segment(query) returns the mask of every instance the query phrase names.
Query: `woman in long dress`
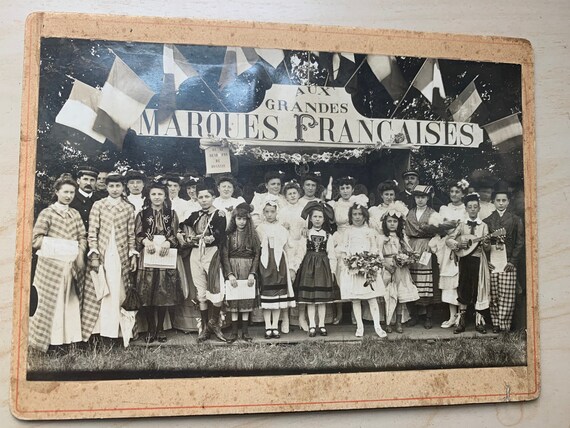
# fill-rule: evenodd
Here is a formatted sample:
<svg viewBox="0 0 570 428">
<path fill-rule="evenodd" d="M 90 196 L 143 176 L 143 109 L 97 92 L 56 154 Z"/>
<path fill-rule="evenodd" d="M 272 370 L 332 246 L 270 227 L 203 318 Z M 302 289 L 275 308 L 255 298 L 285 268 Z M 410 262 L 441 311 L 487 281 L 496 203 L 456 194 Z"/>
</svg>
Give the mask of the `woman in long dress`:
<svg viewBox="0 0 570 428">
<path fill-rule="evenodd" d="M 87 275 L 82 307 L 82 328 L 83 340 L 87 341 L 91 334 L 99 333 L 102 337 L 117 338 L 131 333 L 122 331 L 120 326 L 121 316 L 121 305 L 125 297 L 126 287 L 131 285 L 130 273 L 136 271 L 138 254 L 135 248 L 135 225 L 134 208 L 123 195 L 123 177 L 116 173 L 110 173 L 106 179 L 108 196 L 94 203 L 90 213 L 88 238 L 89 250 L 89 270 L 96 272 L 102 288 L 109 288 L 103 294 L 102 298 L 98 299 L 91 273 Z M 103 287 L 102 281 L 107 284 Z"/>
<path fill-rule="evenodd" d="M 57 201 L 41 212 L 33 228 L 32 248 L 37 250 L 38 260 L 33 282 L 38 294 L 38 305 L 36 311 L 30 320 L 29 335 L 29 345 L 44 352 L 48 350 L 49 345 L 61 345 L 82 341 L 79 293 L 83 286 L 85 265 L 84 260 L 87 244 L 85 228 L 78 211 L 68 206 L 73 199 L 78 185 L 69 177 L 63 177 L 57 180 L 54 187 Z M 48 253 L 48 243 L 46 238 L 62 240 L 72 248 L 67 258 L 60 254 Z"/>
</svg>

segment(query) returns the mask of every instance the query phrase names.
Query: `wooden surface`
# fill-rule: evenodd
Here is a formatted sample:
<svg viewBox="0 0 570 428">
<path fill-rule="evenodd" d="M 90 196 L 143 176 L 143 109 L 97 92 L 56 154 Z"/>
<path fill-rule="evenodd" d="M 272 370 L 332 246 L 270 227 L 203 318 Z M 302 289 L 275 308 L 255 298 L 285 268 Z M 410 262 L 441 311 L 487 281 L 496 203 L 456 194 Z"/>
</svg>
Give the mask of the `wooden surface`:
<svg viewBox="0 0 570 428">
<path fill-rule="evenodd" d="M 302 421 L 320 425 L 337 426 L 353 425 L 374 426 L 385 424 L 392 426 L 537 426 L 568 426 L 567 405 L 570 400 L 565 354 L 568 350 L 568 326 L 570 295 L 566 282 L 568 259 L 567 231 L 563 230 L 564 218 L 561 213 L 569 211 L 566 187 L 569 151 L 566 147 L 570 120 L 569 92 L 566 88 L 566 75 L 570 64 L 568 52 L 570 7 L 566 1 L 551 2 L 548 7 L 512 1 L 479 3 L 459 7 L 457 2 L 443 1 L 434 6 L 418 1 L 406 5 L 379 1 L 335 1 L 295 1 L 270 4 L 266 1 L 221 1 L 209 4 L 195 1 L 107 1 L 79 6 L 69 1 L 32 1 L 20 4 L 3 0 L 0 4 L 6 18 L 0 44 L 4 57 L 1 65 L 4 126 L 1 139 L 0 176 L 6 190 L 5 207 L 0 216 L 0 277 L 2 281 L 0 305 L 0 394 L 2 426 L 24 425 L 10 416 L 8 408 L 8 382 L 16 212 L 19 128 L 22 72 L 24 21 L 27 14 L 35 10 L 66 11 L 220 19 L 234 19 L 411 30 L 522 37 L 530 40 L 535 50 L 539 247 L 539 273 L 541 328 L 542 397 L 535 402 L 525 403 L 414 409 L 316 413 L 296 415 L 224 417 L 164 420 L 161 424 L 175 426 L 196 423 L 214 426 L 219 424 L 234 425 L 280 426 Z M 157 424 L 153 420 L 116 421 L 117 426 Z"/>
</svg>

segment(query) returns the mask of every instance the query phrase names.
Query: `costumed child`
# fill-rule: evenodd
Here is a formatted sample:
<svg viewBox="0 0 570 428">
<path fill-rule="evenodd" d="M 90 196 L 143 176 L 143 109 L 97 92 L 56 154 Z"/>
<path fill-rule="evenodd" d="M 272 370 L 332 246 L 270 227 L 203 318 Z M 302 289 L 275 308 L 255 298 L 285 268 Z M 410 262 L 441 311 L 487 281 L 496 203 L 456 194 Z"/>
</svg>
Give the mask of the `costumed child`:
<svg viewBox="0 0 570 428">
<path fill-rule="evenodd" d="M 279 202 L 268 194 L 263 210 L 264 222 L 259 225 L 256 230 L 258 234 L 261 246 L 261 252 L 259 270 L 259 277 L 261 304 L 266 329 L 265 339 L 280 338 L 278 327 L 281 311 L 296 305 L 293 292 L 285 250 L 288 242 L 288 232 L 277 220 L 278 206 Z"/>
<path fill-rule="evenodd" d="M 449 319 L 440 324 L 442 328 L 450 328 L 456 324 L 458 315 L 458 307 L 457 292 L 459 271 L 457 258 L 450 247 L 449 241 L 446 238 L 454 233 L 455 228 L 447 230 L 447 235 L 445 234 L 440 237 L 435 237 L 429 244 L 436 254 L 440 265 L 440 274 L 439 285 L 442 295 L 441 299 L 443 303 L 447 303 L 449 307 Z M 468 181 L 464 180 L 454 180 L 448 185 L 449 193 L 450 203 L 440 207 L 439 214 L 446 221 L 455 221 L 457 226 L 461 221 L 466 219 L 467 215 L 463 198 L 469 185 Z"/>
<path fill-rule="evenodd" d="M 343 242 L 339 245 L 343 263 L 339 280 L 341 299 L 352 301 L 352 307 L 357 326 L 355 336 L 360 337 L 364 336 L 364 325 L 362 319 L 362 311 L 361 302 L 365 299 L 368 303 L 373 320 L 376 334 L 381 338 L 386 337 L 386 333 L 382 328 L 380 322 L 380 310 L 377 299 L 385 295 L 385 287 L 380 271 L 376 273 L 372 282 L 368 276 L 361 273 L 352 272 L 343 260 L 359 254 L 368 253 L 374 255 L 379 255 L 381 260 L 381 253 L 378 248 L 378 236 L 374 229 L 369 226 L 369 212 L 365 206 L 355 203 L 349 208 L 349 226 L 343 235 Z"/>
<path fill-rule="evenodd" d="M 130 337 L 132 331 L 122 331 L 120 326 L 121 320 L 121 305 L 126 295 L 126 287 L 131 286 L 130 273 L 136 271 L 138 253 L 135 249 L 135 225 L 134 208 L 124 195 L 123 177 L 117 173 L 109 173 L 106 178 L 108 196 L 94 203 L 89 216 L 89 225 L 88 242 L 90 250 L 88 255 L 89 263 L 89 269 L 102 274 L 108 287 L 108 292 L 99 300 L 95 291 L 95 286 L 90 273 L 86 277 L 86 283 L 82 305 L 82 326 L 83 340 L 87 341 L 91 334 L 99 333 L 102 337 L 117 338 L 121 335 Z"/>
<path fill-rule="evenodd" d="M 56 182 L 54 188 L 57 201 L 41 211 L 33 229 L 32 248 L 37 250 L 38 260 L 32 284 L 38 292 L 38 305 L 34 314 L 30 319 L 29 334 L 29 345 L 44 352 L 48 350 L 49 345 L 61 345 L 82 341 L 79 294 L 83 287 L 85 264 L 84 258 L 87 247 L 85 228 L 79 212 L 69 206 L 77 189 L 77 183 L 70 177 L 62 176 Z M 74 250 L 65 258 L 42 254 L 43 248 L 49 246 L 47 238 L 54 238 L 67 241 Z"/>
<path fill-rule="evenodd" d="M 398 191 L 398 184 L 396 180 L 387 180 L 380 183 L 377 187 L 377 194 L 381 197 L 381 202 L 376 206 L 374 206 L 369 209 L 370 217 L 370 226 L 374 228 L 379 235 L 383 235 L 382 220 L 384 213 L 391 209 L 397 210 L 405 215 L 408 213 L 408 209 L 402 201 L 395 199 Z"/>
<path fill-rule="evenodd" d="M 221 267 L 219 249 L 225 243 L 226 217 L 225 213 L 213 207 L 213 202 L 215 194 L 212 188 L 203 183 L 199 183 L 196 187 L 197 199 L 202 209 L 191 214 L 182 224 L 185 231 L 185 238 L 188 244 L 193 247 L 190 257 L 190 269 L 200 309 L 201 317 L 199 328 L 198 341 L 206 341 L 212 332 L 220 341 L 226 341 L 220 326 L 220 312 L 224 296 L 221 281 Z M 208 301 L 212 304 L 212 316 L 209 320 Z"/>
<path fill-rule="evenodd" d="M 470 253 L 461 256 L 459 260 L 459 280 L 457 289 L 459 305 L 459 321 L 453 333 L 459 334 L 465 331 L 466 321 L 466 312 L 468 305 L 474 305 L 476 312 L 476 329 L 479 333 L 486 334 L 484 318 L 481 312 L 489 308 L 490 294 L 490 272 L 486 254 L 490 249 L 490 238 L 482 240 Z M 446 241 L 455 250 L 466 250 L 470 248 L 469 241 L 464 238 L 468 235 L 469 239 L 485 237 L 489 232 L 487 224 L 479 218 L 480 206 L 480 199 L 478 193 L 471 193 L 464 197 L 468 218 L 461 221 L 456 230 Z"/>
<path fill-rule="evenodd" d="M 408 266 L 415 260 L 415 256 L 405 238 L 404 231 L 405 217 L 408 210 L 402 211 L 395 208 L 384 212 L 382 219 L 382 252 L 384 259 L 383 279 L 386 286 L 386 292 L 384 297 L 386 304 L 386 314 L 387 318 L 386 329 L 388 333 L 392 333 L 391 321 L 395 313 L 396 317 L 395 324 L 396 333 L 403 333 L 402 318 L 405 304 L 419 300 L 419 294 L 410 274 Z"/>
<path fill-rule="evenodd" d="M 302 232 L 306 230 L 306 221 L 301 216 L 302 211 L 304 206 L 299 201 L 301 194 L 301 188 L 295 179 L 285 184 L 283 189 L 283 193 L 287 202 L 279 211 L 278 220 L 281 225 L 288 231 L 289 235 L 288 243 L 285 249 L 291 281 L 294 281 L 296 274 L 304 255 L 305 249 L 305 240 Z M 281 330 L 284 334 L 289 332 L 289 314 L 293 324 L 298 324 L 302 330 L 308 331 L 308 325 L 305 317 L 298 317 L 298 308 L 291 308 L 291 315 L 288 308 L 281 311 Z"/>
<path fill-rule="evenodd" d="M 138 213 L 135 222 L 136 243 L 140 256 L 139 266 L 137 274 L 136 288 L 141 299 L 143 312 L 146 319 L 148 328 L 147 339 L 149 343 L 155 340 L 166 342 L 167 338 L 163 328 L 167 309 L 183 302 L 184 298 L 178 270 L 176 269 L 149 268 L 144 266 L 146 256 L 158 253 L 162 257 L 166 256 L 171 248 L 178 248 L 177 232 L 179 224 L 177 214 L 170 206 L 165 203 L 168 191 L 164 183 L 154 182 L 147 187 L 145 202 L 142 211 Z"/>
<path fill-rule="evenodd" d="M 334 220 L 334 213 L 331 206 L 322 202 L 311 201 L 306 204 L 301 217 L 309 219 L 309 228 L 306 241 L 306 252 L 295 279 L 295 289 L 298 303 L 306 307 L 309 321 L 309 337 L 315 337 L 317 329 L 315 316 L 318 310 L 319 335 L 324 336 L 328 334 L 325 325 L 326 304 L 338 300 L 339 296 L 335 278 L 337 261 L 334 249 L 334 245 L 330 231 L 330 227 Z"/>
<path fill-rule="evenodd" d="M 353 195 L 356 182 L 355 178 L 350 176 L 340 177 L 337 182 L 338 188 L 338 192 L 340 196 L 337 200 L 328 202 L 333 207 L 336 226 L 337 230 L 333 235 L 333 240 L 337 257 L 341 257 L 339 249 L 345 232 L 350 228 L 349 210 L 354 203 L 362 205 L 367 205 L 369 201 L 365 194 Z M 338 301 L 335 306 L 335 316 L 331 324 L 339 324 L 343 315 L 343 301 Z M 342 259 L 337 265 L 336 277 L 340 279 L 340 270 L 343 264 Z"/>
<path fill-rule="evenodd" d="M 222 265 L 225 278 L 230 281 L 230 286 L 237 287 L 237 280 L 247 280 L 247 287 L 255 287 L 255 280 L 259 264 L 261 249 L 259 239 L 254 229 L 251 217 L 252 207 L 245 203 L 241 203 L 232 210 L 232 214 L 227 232 L 227 237 L 225 245 L 221 249 Z M 248 331 L 249 315 L 254 307 L 255 299 L 231 300 L 226 299 L 231 314 L 232 326 L 231 335 L 227 338 L 230 343 L 235 341 L 238 336 L 238 318 L 241 313 L 241 327 L 243 340 L 248 341 L 253 340 Z"/>
</svg>

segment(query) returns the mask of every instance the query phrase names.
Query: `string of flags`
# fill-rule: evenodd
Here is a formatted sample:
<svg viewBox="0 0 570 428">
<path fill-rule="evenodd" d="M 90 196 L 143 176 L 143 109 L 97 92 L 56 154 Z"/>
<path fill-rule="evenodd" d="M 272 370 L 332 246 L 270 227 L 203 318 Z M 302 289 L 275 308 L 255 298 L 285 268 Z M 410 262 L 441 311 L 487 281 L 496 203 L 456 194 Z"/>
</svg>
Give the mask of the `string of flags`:
<svg viewBox="0 0 570 428">
<path fill-rule="evenodd" d="M 117 54 L 102 89 L 95 88 L 70 76 L 74 80 L 71 93 L 56 118 L 56 123 L 76 129 L 100 143 L 108 139 L 121 151 L 126 133 L 140 117 L 155 93 L 147 85 Z M 190 78 L 199 78 L 225 109 L 218 93 L 262 60 L 275 69 L 285 62 L 285 52 L 279 49 L 227 47 L 217 89 L 210 87 L 193 64 L 185 57 L 175 45 L 165 44 L 163 48 L 163 84 L 159 95 L 157 117 L 158 122 L 168 121 L 176 109 L 176 94 L 183 83 Z M 326 80 L 337 80 L 344 60 L 353 66 L 353 71 L 345 86 L 349 84 L 365 62 L 376 78 L 397 105 L 391 116 L 395 115 L 411 88 L 416 88 L 433 106 L 444 101 L 446 93 L 438 59 L 427 58 L 409 85 L 405 79 L 394 56 L 376 55 L 366 55 L 357 67 L 354 53 L 329 53 L 311 52 L 312 57 L 323 59 L 328 75 Z M 518 147 L 522 142 L 522 126 L 517 112 L 483 126 L 493 145 L 503 151 Z M 468 122 L 483 102 L 475 83 L 475 77 L 447 107 L 453 121 Z M 285 63 L 285 70 L 290 73 Z"/>
</svg>

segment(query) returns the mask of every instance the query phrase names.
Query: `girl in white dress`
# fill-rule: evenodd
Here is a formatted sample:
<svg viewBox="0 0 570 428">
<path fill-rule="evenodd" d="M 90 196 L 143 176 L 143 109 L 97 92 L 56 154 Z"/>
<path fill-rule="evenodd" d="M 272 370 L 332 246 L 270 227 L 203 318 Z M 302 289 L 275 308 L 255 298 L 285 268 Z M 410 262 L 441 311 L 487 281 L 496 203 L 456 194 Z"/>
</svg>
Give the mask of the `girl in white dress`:
<svg viewBox="0 0 570 428">
<path fill-rule="evenodd" d="M 341 299 L 352 301 L 354 315 L 356 319 L 357 327 L 355 335 L 362 338 L 364 331 L 362 316 L 361 300 L 367 300 L 374 322 L 375 333 L 380 337 L 386 337 L 386 333 L 380 325 L 380 311 L 377 298 L 385 295 L 385 288 L 381 273 L 377 275 L 376 280 L 370 284 L 366 284 L 366 276 L 351 273 L 344 262 L 339 280 Z M 366 251 L 372 253 L 381 255 L 378 246 L 378 236 L 374 230 L 369 227 L 369 213 L 365 206 L 354 204 L 349 210 L 349 221 L 350 225 L 347 229 L 341 246 L 341 252 L 343 259 L 349 256 Z"/>
<path fill-rule="evenodd" d="M 379 235 L 383 235 L 382 221 L 383 215 L 389 210 L 396 210 L 403 213 L 405 217 L 408 213 L 408 209 L 402 201 L 397 201 L 395 200 L 398 189 L 398 183 L 394 180 L 387 180 L 377 185 L 377 193 L 381 198 L 381 202 L 378 206 L 370 207 L 370 226 L 374 228 Z"/>
</svg>

